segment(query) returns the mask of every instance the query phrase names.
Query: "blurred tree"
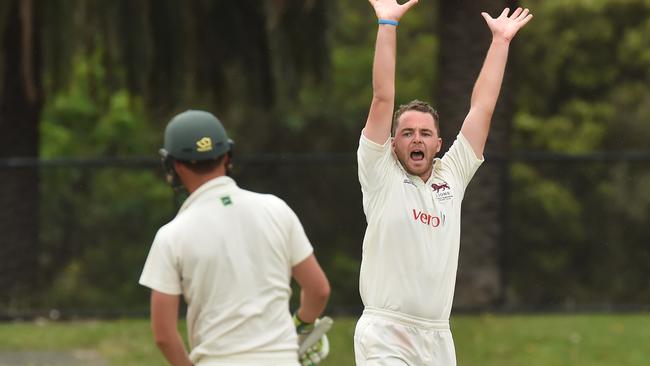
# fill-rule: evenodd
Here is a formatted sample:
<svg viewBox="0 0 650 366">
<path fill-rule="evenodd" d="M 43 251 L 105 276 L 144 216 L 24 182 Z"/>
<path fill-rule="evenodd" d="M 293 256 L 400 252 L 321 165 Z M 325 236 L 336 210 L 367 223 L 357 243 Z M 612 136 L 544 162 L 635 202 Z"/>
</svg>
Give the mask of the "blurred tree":
<svg viewBox="0 0 650 366">
<path fill-rule="evenodd" d="M 262 3 L 252 0 L 229 2 L 161 0 L 130 1 L 36 0 L 13 0 L 0 3 L 1 71 L 0 126 L 4 131 L 0 138 L 0 157 L 39 157 L 39 122 L 41 107 L 48 99 L 59 104 L 49 109 L 47 124 L 48 141 L 43 141 L 43 149 L 51 158 L 63 155 L 111 156 L 136 152 L 154 154 L 162 138 L 162 127 L 173 113 L 185 108 L 207 108 L 224 119 L 235 139 L 241 130 L 246 132 L 247 143 L 238 146 L 238 150 L 261 149 L 271 151 L 284 149 L 275 139 L 269 139 L 270 131 L 279 136 L 290 135 L 291 130 L 278 116 L 301 93 L 305 79 L 315 80 L 310 86 L 325 82 L 329 55 L 326 39 L 327 1 L 274 0 Z M 11 295 L 11 288 L 34 289 L 32 275 L 37 264 L 38 212 L 38 173 L 34 168 L 11 169 L 11 177 L 3 174 L 1 204 L 15 209 L 3 211 L 0 228 L 3 232 L 0 268 L 3 296 Z M 59 254 L 42 259 L 51 271 L 65 266 L 67 252 L 83 253 L 89 242 L 68 243 L 64 240 L 52 248 L 66 249 Z M 138 124 L 148 117 L 156 122 L 152 133 L 131 130 L 133 121 L 116 115 L 106 116 L 100 113 L 114 111 L 121 103 L 136 115 Z M 90 68 L 99 75 L 79 81 L 73 72 L 78 69 Z M 72 186 L 81 189 L 93 182 L 82 175 Z M 139 141 L 128 142 L 119 131 L 125 132 Z M 136 110 L 143 100 L 143 115 Z M 76 112 L 78 116 L 92 118 L 70 119 Z M 251 121 L 255 121 L 254 133 L 250 133 Z M 125 147 L 129 142 L 135 145 L 135 150 Z M 62 140 L 69 144 L 55 147 Z M 18 274 L 3 275 L 20 270 Z"/>
<path fill-rule="evenodd" d="M 463 219 L 457 290 L 454 303 L 461 306 L 493 305 L 500 301 L 503 294 L 500 264 L 506 219 L 507 165 L 495 160 L 509 152 L 509 133 L 511 120 L 514 113 L 512 101 L 514 69 L 508 68 L 494 115 L 485 151 L 486 165 L 480 169 L 469 185 L 463 205 Z M 440 46 L 439 82 L 437 92 L 437 104 L 439 108 L 444 151 L 448 149 L 456 138 L 469 108 L 470 96 L 491 39 L 491 34 L 481 15 L 482 10 L 497 17 L 504 8 L 504 1 L 482 0 L 478 1 L 439 1 L 441 20 L 439 24 Z M 507 1 L 505 5 L 515 10 L 518 1 Z M 514 54 L 511 45 L 510 58 Z"/>
<path fill-rule="evenodd" d="M 515 59 L 521 78 L 515 103 L 517 111 L 512 142 L 514 149 L 568 153 L 611 152 L 649 150 L 650 59 L 650 3 L 646 0 L 608 1 L 573 1 L 549 0 L 544 2 L 526 1 L 535 11 L 534 26 L 527 30 L 527 41 L 519 45 L 520 57 Z M 650 176 L 647 163 L 604 161 L 571 165 L 556 163 L 531 163 L 515 166 L 512 177 L 513 197 L 510 208 L 517 215 L 512 215 L 507 268 L 512 303 L 546 304 L 647 303 L 650 298 L 650 284 L 646 281 L 650 252 L 647 245 L 650 232 L 647 225 L 639 224 L 650 219 L 650 200 L 646 185 Z"/>
<path fill-rule="evenodd" d="M 38 131 L 42 100 L 41 33 L 40 0 L 10 0 L 0 3 L 0 131 L 0 158 L 22 157 L 33 158 L 38 156 L 39 137 Z M 14 303 L 18 296 L 29 292 L 34 288 L 36 269 L 39 202 L 38 197 L 39 176 L 36 168 L 26 167 L 4 171 L 0 180 L 0 248 L 0 304 Z"/>
<path fill-rule="evenodd" d="M 237 157 L 256 152 L 347 152 L 317 163 L 253 160 L 237 166 L 237 177 L 245 188 L 276 193 L 287 200 L 302 218 L 335 287 L 334 304 L 349 305 L 358 299 L 357 280 L 363 218 L 353 155 L 370 100 L 370 73 L 376 21 L 367 2 L 311 0 L 281 0 L 225 2 L 198 0 L 87 1 L 79 0 L 0 0 L 0 158 L 19 156 L 119 156 L 156 154 L 168 116 L 184 108 L 208 108 L 222 118 L 237 142 Z M 650 100 L 650 7 L 647 0 L 549 0 L 521 1 L 535 12 L 535 19 L 514 42 L 486 153 L 487 162 L 470 185 L 465 206 L 457 304 L 493 304 L 504 297 L 507 304 L 521 305 L 603 301 L 649 302 L 647 275 L 650 202 L 647 165 L 640 163 L 579 164 L 527 162 L 498 166 L 499 157 L 523 150 L 583 153 L 597 150 L 648 149 Z M 4 301 L 31 282 L 37 254 L 48 304 L 105 307 L 147 303 L 135 281 L 154 229 L 174 214 L 169 190 L 154 172 L 107 169 L 48 168 L 39 175 L 31 169 L 3 169 L 0 223 L 0 282 Z M 469 106 L 469 96 L 489 42 L 489 31 L 479 14 L 484 9 L 496 16 L 505 3 L 493 1 L 422 1 L 400 26 L 397 103 L 417 98 L 433 101 L 440 109 L 446 148 L 452 143 Z M 29 85 L 35 85 L 37 99 L 31 99 Z M 509 130 L 514 107 L 514 127 Z"/>
<path fill-rule="evenodd" d="M 329 2 L 321 0 L 278 0 L 262 2 L 247 0 L 232 2 L 160 0 L 131 1 L 127 0 L 109 1 L 53 0 L 46 3 L 46 70 L 49 74 L 47 94 L 52 94 L 69 81 L 70 65 L 76 56 L 91 57 L 98 49 L 102 51 L 102 63 L 106 73 L 104 88 L 111 92 L 124 88 L 135 95 L 143 96 L 148 115 L 162 127 L 172 114 L 189 107 L 210 109 L 223 119 L 235 137 L 243 130 L 250 130 L 250 121 L 256 121 L 257 134 L 247 134 L 252 140 L 250 146 L 273 149 L 278 145 L 268 141 L 266 131 L 287 128 L 279 115 L 293 104 L 305 86 L 316 87 L 325 82 L 329 63 L 329 50 L 326 34 Z"/>
</svg>

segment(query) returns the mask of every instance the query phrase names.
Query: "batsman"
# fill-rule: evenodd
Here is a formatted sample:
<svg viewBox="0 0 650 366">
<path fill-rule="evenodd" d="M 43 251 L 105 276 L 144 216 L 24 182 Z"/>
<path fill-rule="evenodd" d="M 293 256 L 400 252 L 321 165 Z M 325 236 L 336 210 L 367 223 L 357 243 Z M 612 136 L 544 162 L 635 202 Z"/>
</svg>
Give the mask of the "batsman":
<svg viewBox="0 0 650 366">
<path fill-rule="evenodd" d="M 169 182 L 177 189 L 186 189 L 189 194 L 174 219 L 158 230 L 141 274 L 139 283 L 151 289 L 151 323 L 156 343 L 170 364 L 176 366 L 256 365 L 303 366 L 316 365 L 327 356 L 329 349 L 326 333 L 333 321 L 326 317 L 319 319 L 326 305 L 330 291 L 329 283 L 313 253 L 313 249 L 297 216 L 285 202 L 273 195 L 256 193 L 242 189 L 229 175 L 233 144 L 220 121 L 212 113 L 190 109 L 174 117 L 165 128 L 164 148 L 160 151 Z M 187 327 L 190 350 L 189 355 L 177 329 L 180 295 L 187 304 Z M 293 315 L 289 312 L 290 284 L 293 277 L 301 288 L 300 306 Z"/>
<path fill-rule="evenodd" d="M 401 17 L 418 2 L 413 0 L 400 4 L 395 0 L 369 0 L 379 21 L 372 73 L 373 95 L 368 117 L 360 138 L 358 153 L 358 172 L 367 224 L 363 247 L 360 275 L 360 292 L 364 305 L 364 311 L 356 326 L 354 337 L 355 359 L 358 366 L 456 366 L 455 350 L 449 325 L 459 252 L 461 203 L 468 183 L 483 161 L 483 151 L 504 74 L 510 42 L 515 35 L 532 17 L 528 10 L 519 8 L 510 14 L 507 8 L 496 18 L 482 14 L 492 35 L 492 40 L 471 96 L 469 111 L 455 140 L 443 158 L 435 158 L 442 146 L 438 114 L 429 104 L 416 100 L 401 106 L 394 114 L 395 87 L 396 41 Z"/>
</svg>

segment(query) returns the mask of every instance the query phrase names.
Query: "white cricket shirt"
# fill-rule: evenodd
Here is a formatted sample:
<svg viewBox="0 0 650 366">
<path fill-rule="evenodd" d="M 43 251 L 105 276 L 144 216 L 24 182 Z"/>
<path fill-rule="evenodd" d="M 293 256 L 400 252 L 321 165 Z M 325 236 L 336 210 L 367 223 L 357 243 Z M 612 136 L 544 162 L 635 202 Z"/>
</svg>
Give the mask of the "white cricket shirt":
<svg viewBox="0 0 650 366">
<path fill-rule="evenodd" d="M 229 362 L 263 361 L 277 364 L 297 359 L 297 337 L 289 308 L 291 269 L 311 254 L 313 250 L 297 217 L 285 202 L 273 195 L 253 193 L 239 188 L 231 178 L 224 176 L 208 181 L 189 196 L 173 220 L 159 229 L 151 248 L 140 279 L 140 284 L 160 292 L 173 295 L 183 295 L 187 305 L 187 324 L 192 362 L 197 363 L 202 357 Z"/>
<path fill-rule="evenodd" d="M 442 159 L 435 159 L 432 174 L 427 182 L 406 172 L 392 151 L 390 139 L 382 145 L 374 143 L 362 134 L 357 154 L 359 179 L 363 196 L 363 204 L 367 225 L 364 239 L 360 278 L 360 294 L 365 306 L 392 311 L 432 320 L 449 320 L 454 292 L 459 251 L 461 204 L 467 184 L 483 161 L 477 158 L 468 141 L 460 133 L 452 146 Z"/>
</svg>

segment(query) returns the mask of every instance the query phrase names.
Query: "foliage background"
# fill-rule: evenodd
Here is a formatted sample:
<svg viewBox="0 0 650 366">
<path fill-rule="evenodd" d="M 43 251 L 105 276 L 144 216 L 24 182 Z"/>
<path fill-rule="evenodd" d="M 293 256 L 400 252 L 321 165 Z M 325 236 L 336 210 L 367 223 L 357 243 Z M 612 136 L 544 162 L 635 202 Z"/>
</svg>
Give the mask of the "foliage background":
<svg viewBox="0 0 650 366">
<path fill-rule="evenodd" d="M 97 165 L 63 164 L 40 167 L 37 267 L 21 269 L 38 274 L 28 291 L 2 299 L 5 312 L 55 308 L 78 312 L 129 312 L 146 310 L 148 295 L 136 282 L 156 229 L 172 218 L 179 201 L 165 185 L 155 164 L 112 165 L 100 163 L 105 158 L 155 157 L 166 121 L 175 113 L 191 107 L 211 110 L 223 120 L 235 141 L 238 164 L 235 176 L 243 188 L 277 194 L 291 205 L 302 220 L 333 285 L 332 310 L 358 311 L 357 277 L 364 223 L 353 155 L 371 96 L 370 72 L 375 32 L 374 15 L 365 1 L 252 2 L 146 1 L 93 2 L 58 0 L 43 3 L 43 89 L 45 97 L 39 125 L 39 157 L 47 160 L 79 157 L 99 159 Z M 502 296 L 490 306 L 505 308 L 596 306 L 646 306 L 650 303 L 649 266 L 650 172 L 648 159 L 634 159 L 648 152 L 650 137 L 650 0 L 535 1 L 522 1 L 535 12 L 534 21 L 518 36 L 509 68 L 516 80 L 509 155 L 493 161 L 509 164 L 507 235 L 501 249 Z M 422 1 L 400 26 L 397 104 L 416 98 L 438 103 L 435 86 L 439 79 L 439 30 L 446 22 L 435 1 Z M 211 61 L 212 68 L 201 67 L 200 57 Z M 234 32 L 246 24 L 248 32 Z M 7 270 L 2 276 L 19 276 Z"/>
</svg>

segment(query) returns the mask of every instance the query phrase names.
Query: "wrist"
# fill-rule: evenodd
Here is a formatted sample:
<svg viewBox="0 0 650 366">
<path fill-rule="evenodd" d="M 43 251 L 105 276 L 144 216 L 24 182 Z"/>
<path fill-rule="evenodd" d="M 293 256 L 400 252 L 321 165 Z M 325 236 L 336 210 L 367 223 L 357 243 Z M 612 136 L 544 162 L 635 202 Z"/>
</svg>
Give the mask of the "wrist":
<svg viewBox="0 0 650 366">
<path fill-rule="evenodd" d="M 395 26 L 395 27 L 399 25 L 399 21 L 392 19 L 382 18 L 378 18 L 378 24 L 381 25 L 386 25 Z"/>
<path fill-rule="evenodd" d="M 294 327 L 295 326 L 298 333 L 311 331 L 314 327 L 314 323 L 305 322 L 299 317 L 298 312 L 295 312 L 293 316 Z"/>
<path fill-rule="evenodd" d="M 501 36 L 493 36 L 492 41 L 492 43 L 498 44 L 509 45 L 511 40 L 505 37 Z"/>
</svg>

